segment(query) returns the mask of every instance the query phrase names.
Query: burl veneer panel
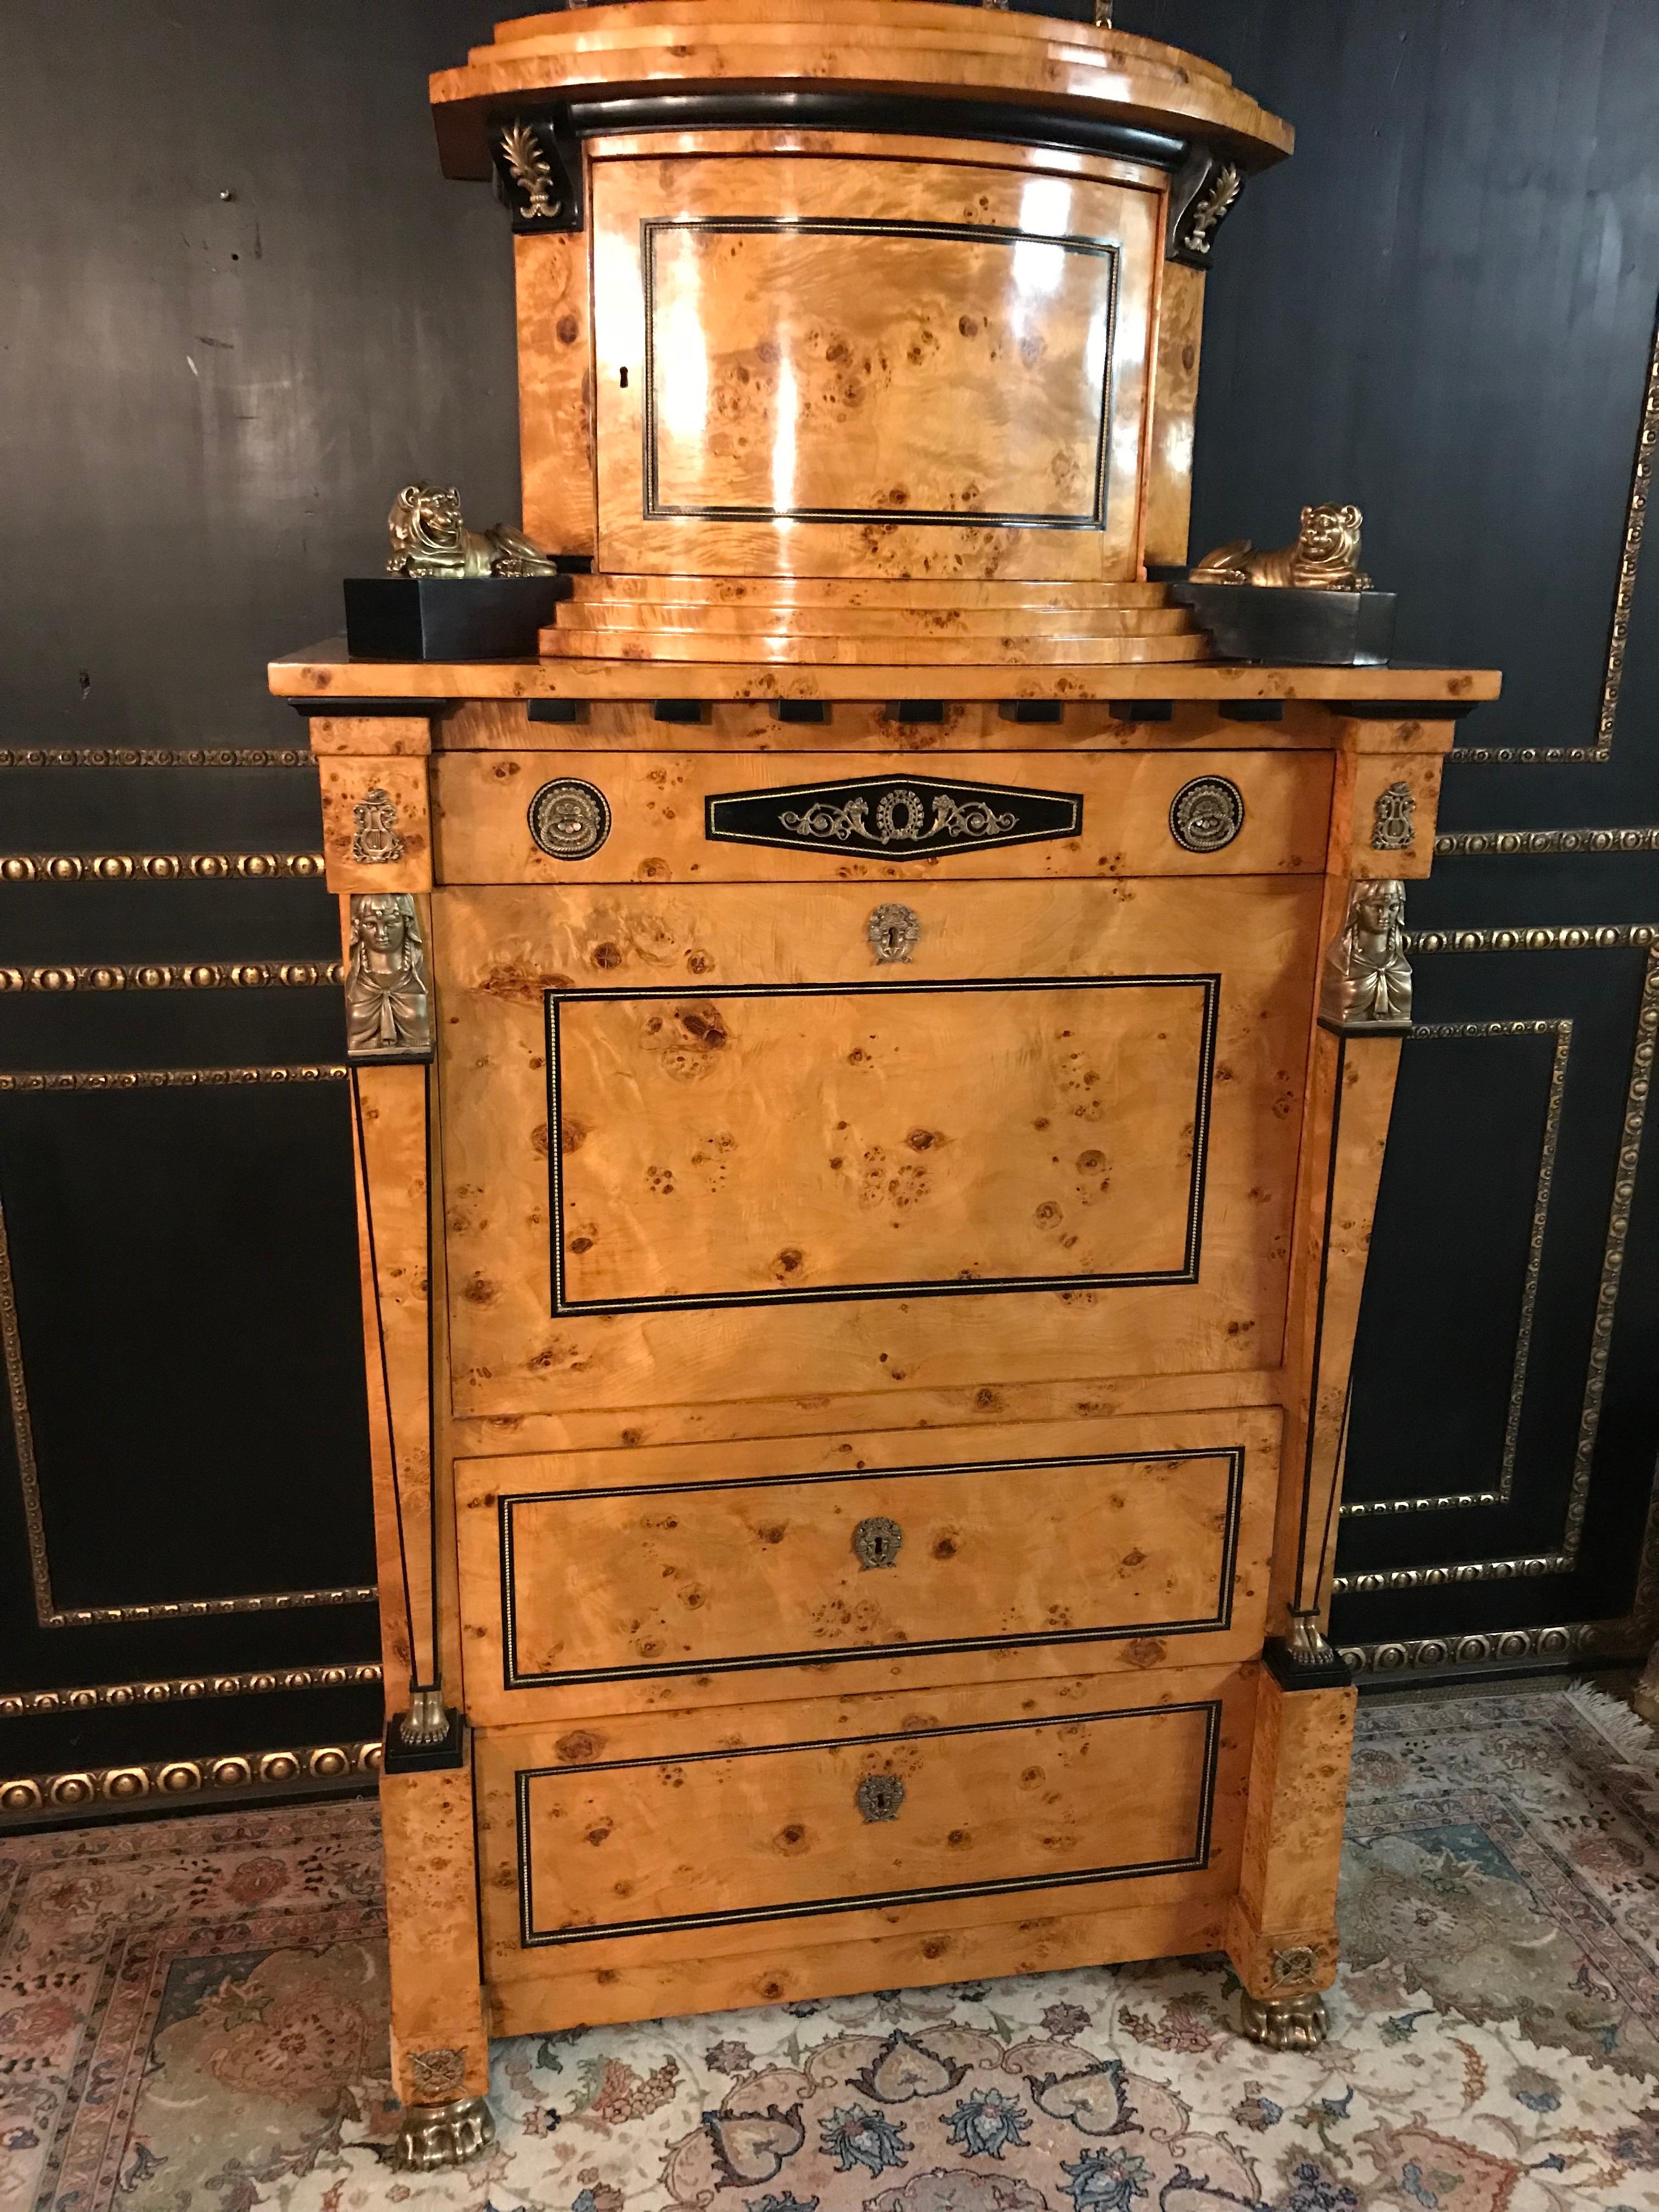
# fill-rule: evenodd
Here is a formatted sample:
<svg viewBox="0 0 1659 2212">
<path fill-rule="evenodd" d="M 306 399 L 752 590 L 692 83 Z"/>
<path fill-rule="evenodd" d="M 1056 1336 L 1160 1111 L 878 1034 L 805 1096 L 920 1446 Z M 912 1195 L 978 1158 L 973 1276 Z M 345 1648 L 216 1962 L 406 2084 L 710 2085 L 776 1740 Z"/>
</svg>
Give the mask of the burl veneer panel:
<svg viewBox="0 0 1659 2212">
<path fill-rule="evenodd" d="M 924 764 L 905 754 L 849 758 L 846 751 L 796 754 L 782 763 L 763 752 L 661 751 L 595 763 L 580 753 L 457 752 L 441 755 L 433 768 L 443 878 L 448 884 L 924 880 L 1002 878 L 1316 873 L 1324 866 L 1333 757 L 1317 752 L 1255 755 L 1174 750 L 1069 757 L 1004 752 L 993 762 L 972 754 L 932 752 Z M 831 839 L 787 847 L 711 841 L 705 834 L 705 805 L 711 798 L 888 777 L 902 786 L 918 775 L 986 786 L 987 803 L 1006 805 L 995 791 L 1054 792 L 1078 800 L 1082 814 L 1078 835 L 976 849 L 963 848 L 905 861 Z M 529 829 L 530 800 L 545 781 L 567 775 L 598 782 L 611 811 L 611 831 L 596 854 L 574 861 L 552 858 L 537 845 Z M 1245 817 L 1237 837 L 1218 853 L 1192 853 L 1170 835 L 1170 805 L 1187 782 L 1205 776 L 1227 776 L 1242 793 Z"/>
<path fill-rule="evenodd" d="M 595 161 L 592 167 L 600 567 L 617 570 L 1131 577 L 1137 573 L 1143 415 L 1161 192 L 999 167 L 787 155 Z"/>
<path fill-rule="evenodd" d="M 853 887 L 709 886 L 692 895 L 634 889 L 441 892 L 434 902 L 444 1054 L 455 1411 L 477 1415 L 986 1382 L 1258 1368 L 1279 1358 L 1300 1085 L 1312 991 L 1319 878 L 1078 884 L 906 887 L 920 933 L 911 961 L 878 967 L 868 939 L 872 893 Z M 566 1058 L 556 1094 L 549 1085 L 549 994 L 556 994 Z M 1006 1281 L 1000 1296 L 963 1286 Z"/>
<path fill-rule="evenodd" d="M 1017 1690 L 943 1690 L 495 1731 L 480 1740 L 478 1764 L 486 1976 L 498 1985 L 570 1964 L 621 1969 L 635 1961 L 742 1954 L 766 1926 L 791 1929 L 799 1942 L 823 1942 L 827 1926 L 848 1941 L 910 1928 L 953 1929 L 994 1915 L 987 1899 L 1019 1899 L 1035 1915 L 1224 1893 L 1237 1881 L 1256 1669 L 1208 1667 L 1134 1680 L 1075 1677 Z"/>
<path fill-rule="evenodd" d="M 489 1723 L 533 1721 L 598 1690 L 617 1705 L 718 1701 L 993 1678 L 992 1654 L 1006 1657 L 1006 1673 L 1064 1674 L 1079 1664 L 1132 1669 L 1247 1655 L 1260 1644 L 1275 1489 L 1279 1416 L 1255 1411 L 1121 1422 L 1008 1424 L 994 1435 L 959 1430 L 459 1461 L 456 1471 L 470 1711 Z M 872 1520 L 886 1520 L 889 1552 L 869 1559 Z"/>
</svg>

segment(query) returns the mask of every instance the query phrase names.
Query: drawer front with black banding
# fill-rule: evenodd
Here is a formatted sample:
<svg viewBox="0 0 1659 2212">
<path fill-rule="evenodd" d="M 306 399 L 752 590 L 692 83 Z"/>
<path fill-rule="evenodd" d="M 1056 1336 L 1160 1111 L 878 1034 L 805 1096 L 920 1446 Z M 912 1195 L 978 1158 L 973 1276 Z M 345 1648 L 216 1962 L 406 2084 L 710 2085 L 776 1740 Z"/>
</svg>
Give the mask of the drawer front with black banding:
<svg viewBox="0 0 1659 2212">
<path fill-rule="evenodd" d="M 433 760 L 435 853 L 440 880 L 451 884 L 750 882 L 1026 878 L 1096 879 L 1149 875 L 1316 874 L 1323 866 L 1332 769 L 1329 752 L 1164 750 L 1138 752 L 929 754 L 924 757 L 852 754 L 453 752 Z"/>
<path fill-rule="evenodd" d="M 902 1685 L 1066 1674 L 1080 1665 L 1132 1674 L 1161 1664 L 1244 1656 L 1260 1647 L 1278 1466 L 1278 1413 L 1244 1410 L 1102 1421 L 998 1425 L 992 1431 L 945 1430 L 477 1459 L 456 1463 L 469 1712 L 489 1725 L 568 1712 L 739 1703 L 830 1686 L 854 1692 Z"/>
</svg>

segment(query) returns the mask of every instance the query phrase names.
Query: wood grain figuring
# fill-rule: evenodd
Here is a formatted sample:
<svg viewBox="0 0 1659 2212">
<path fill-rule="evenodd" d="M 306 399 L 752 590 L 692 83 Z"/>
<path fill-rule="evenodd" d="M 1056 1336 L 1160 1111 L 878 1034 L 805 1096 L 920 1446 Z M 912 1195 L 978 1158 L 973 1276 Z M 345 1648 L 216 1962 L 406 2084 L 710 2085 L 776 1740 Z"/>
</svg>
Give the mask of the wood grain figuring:
<svg viewBox="0 0 1659 2212">
<path fill-rule="evenodd" d="M 972 11 L 907 0 L 726 0 L 716 7 L 681 3 L 576 22 L 568 15 L 534 16 L 498 26 L 495 44 L 474 48 L 465 66 L 435 74 L 430 88 L 446 174 L 481 178 L 489 174 L 485 119 L 494 103 L 528 93 L 556 91 L 573 99 L 616 86 L 668 91 L 756 79 L 817 88 L 839 83 L 965 97 L 1027 95 L 1078 113 L 1102 110 L 1168 129 L 1201 125 L 1235 143 L 1250 167 L 1264 166 L 1291 150 L 1295 134 L 1237 88 L 1224 71 L 1183 52 L 1127 33 L 1007 13 Z"/>
<path fill-rule="evenodd" d="M 397 2094 L 407 2105 L 441 2101 L 422 2087 L 410 2062 L 418 2052 L 460 2052 L 463 2076 L 447 2096 L 488 2094 L 489 2069 L 477 1942 L 477 1875 L 474 1841 L 472 1778 L 470 1761 L 459 1769 L 380 1777 L 380 1805 L 386 1856 L 386 1902 L 392 2014 L 392 2075 Z"/>
<path fill-rule="evenodd" d="M 813 1001 L 719 999 L 722 982 L 842 985 L 870 981 L 869 891 L 823 884 L 805 907 L 766 887 L 709 886 L 696 894 L 573 890 L 555 904 L 533 890 L 437 894 L 439 988 L 443 999 L 455 1412 L 465 1415 L 1255 1367 L 1278 1358 L 1296 1133 L 1292 1115 L 1312 992 L 1316 879 L 1118 884 L 1107 899 L 1079 885 L 1006 884 L 991 908 L 968 886 L 912 886 L 921 938 L 903 980 L 1220 975 L 1200 1282 L 977 1298 L 971 1293 L 789 1303 L 793 1279 L 833 1285 L 882 1244 L 934 1252 L 960 1277 L 963 1231 L 981 1266 L 1043 1259 L 1061 1281 L 1082 1255 L 1103 1255 L 1102 1205 L 1137 1238 L 1136 1261 L 1179 1258 L 1167 1194 L 1118 1190 L 1112 1162 L 1164 1160 L 1182 1178 L 1184 1121 L 1110 1046 L 1118 1014 L 1042 1043 L 1045 1085 L 997 1042 L 1005 1017 L 1035 1040 L 1021 994 L 939 994 L 931 1006 L 988 1006 L 978 1062 L 959 1014 L 927 1018 L 915 1043 L 838 994 L 833 1019 L 801 1025 L 792 1060 L 765 1060 L 765 1096 L 790 1101 L 788 1114 L 760 1117 L 723 1074 L 727 1053 L 781 1034 L 776 1012 Z M 549 1286 L 549 1127 L 544 997 L 589 981 L 611 988 L 667 988 L 670 999 L 635 1003 L 635 1042 L 611 1078 L 605 1056 L 629 1035 L 619 1014 L 585 1024 L 586 1103 L 568 1094 L 561 1159 L 576 1177 L 562 1231 L 582 1290 L 668 1288 L 664 1258 L 677 1252 L 723 1290 L 747 1267 L 765 1304 L 712 1316 L 674 1311 L 552 1317 Z M 1139 1006 L 1131 1025 L 1193 1091 L 1195 987 L 1094 994 Z M 991 1066 L 1034 1106 L 1018 1146 L 1035 1164 L 1023 1189 L 1001 1159 L 1006 1137 Z M 606 1223 L 647 1273 L 626 1279 L 585 1217 L 608 1191 Z M 823 1194 L 813 1235 L 787 1194 L 801 1176 Z M 682 1195 L 712 1237 L 705 1249 L 678 1227 Z"/>
<path fill-rule="evenodd" d="M 928 776 L 1075 795 L 1082 800 L 1082 835 L 1026 844 L 951 850 L 907 861 L 803 841 L 799 849 L 710 841 L 705 831 L 705 802 L 716 794 L 844 781 L 851 775 L 904 779 L 916 773 L 914 759 L 900 755 L 853 763 L 832 752 L 792 757 L 786 769 L 763 754 L 653 753 L 596 764 L 580 757 L 528 753 L 446 754 L 435 765 L 434 781 L 443 878 L 448 884 L 884 881 L 972 878 L 1297 875 L 1322 868 L 1331 777 L 1328 755 L 1261 756 L 1159 751 L 1078 758 L 1061 765 L 1036 755 L 1002 754 L 994 763 L 969 755 L 933 754 L 926 767 Z M 557 860 L 538 848 L 529 830 L 529 800 L 544 782 L 565 775 L 598 781 L 611 809 L 611 830 L 600 850 L 583 860 Z M 1188 781 L 1214 775 L 1232 779 L 1244 800 L 1244 824 L 1233 842 L 1215 854 L 1193 854 L 1170 832 L 1170 806 Z"/>
<path fill-rule="evenodd" d="M 1148 564 L 1187 565 L 1188 559 L 1193 453 L 1206 272 L 1170 261 L 1162 269 L 1157 331 L 1143 554 Z"/>
<path fill-rule="evenodd" d="M 1121 577 L 1138 575 L 1142 416 L 1160 194 L 1006 167 L 751 156 L 595 161 L 592 164 L 600 567 L 630 571 Z"/>
<path fill-rule="evenodd" d="M 592 554 L 598 544 L 592 471 L 593 396 L 587 240 L 580 234 L 516 237 L 514 242 L 517 319 L 524 529 L 535 543 L 561 552 Z"/>
<path fill-rule="evenodd" d="M 329 755 L 422 758 L 432 751 L 432 722 L 425 713 L 365 715 L 350 711 L 349 702 L 342 699 L 342 715 L 313 714 L 307 716 L 307 737 L 310 750 L 319 761 Z M 400 698 L 410 687 L 400 681 L 377 691 L 367 682 L 357 687 L 363 697 L 380 699 L 391 694 Z M 346 663 L 365 678 L 389 665 L 372 662 Z M 345 660 L 344 646 L 341 640 L 340 655 Z"/>
<path fill-rule="evenodd" d="M 1335 1977 L 1337 1958 L 1336 1894 L 1357 1694 L 1352 1688 L 1287 1692 L 1264 1670 L 1260 1683 L 1239 1892 L 1231 1913 L 1226 1947 L 1241 1978 L 1254 1996 L 1282 1999 L 1306 1990 L 1328 1988 Z M 1313 1954 L 1311 1972 L 1286 1974 L 1282 1954 L 1304 1949 Z"/>
<path fill-rule="evenodd" d="M 1501 682 L 1497 672 L 1464 669 L 1261 667 L 1205 663 L 1046 672 L 982 665 L 931 668 L 925 692 L 918 692 L 915 670 L 901 665 L 779 670 L 757 664 L 687 665 L 675 667 L 671 696 L 715 701 L 839 700 L 875 702 L 917 697 L 976 702 L 1000 699 L 1054 700 L 1071 704 L 1110 700 L 1445 701 L 1468 705 L 1498 697 Z M 270 689 L 279 697 L 339 700 L 346 716 L 352 698 L 420 701 L 571 699 L 651 701 L 664 696 L 661 676 L 647 666 L 595 661 L 398 664 L 349 660 L 342 640 L 332 639 L 268 664 Z M 1246 742 L 1258 746 L 1263 735 L 1254 730 Z"/>
<path fill-rule="evenodd" d="M 1182 1279 L 1190 1275 L 1206 1155 L 1194 1125 L 1212 1090 L 1212 994 L 1201 981 L 918 993 L 896 981 L 832 995 L 560 1000 L 556 1019 L 561 1189 L 560 1306 L 568 1310 L 817 1296 L 911 1285 Z M 811 1089 L 823 1139 L 809 1149 L 799 1127 L 779 1127 L 770 1084 L 787 1066 Z M 1053 1118 L 1083 1106 L 1085 1150 L 1066 1158 L 1054 1152 Z M 568 1157 L 562 1147 L 573 1125 L 585 1133 Z M 641 1204 L 652 1192 L 680 1205 Z"/>
<path fill-rule="evenodd" d="M 436 1660 L 431 1634 L 431 1517 L 429 1505 L 427 1185 L 425 1159 L 425 1070 L 418 1066 L 360 1069 L 362 1130 L 378 1272 L 378 1319 L 374 1281 L 364 1267 L 364 1356 L 374 1437 L 376 1526 L 383 1631 L 387 1648 L 386 1694 L 389 1711 L 407 1706 L 411 1661 L 420 1680 L 431 1682 Z M 365 1255 L 368 1241 L 359 1176 L 359 1224 Z M 386 1436 L 389 1385 L 391 1439 Z M 385 1385 L 381 1368 L 382 1332 L 385 1344 Z M 406 1620 L 413 1620 L 412 1650 Z"/>
<path fill-rule="evenodd" d="M 491 1725 L 544 1718 L 549 1690 L 629 1701 L 639 1684 L 658 1702 L 697 1703 L 889 1686 L 896 1658 L 916 1683 L 982 1677 L 988 1647 L 1015 1644 L 1030 1671 L 1073 1672 L 1085 1651 L 1091 1666 L 1146 1671 L 1176 1655 L 1189 1663 L 1259 1650 L 1277 1474 L 1277 1417 L 1259 1413 L 960 1431 L 637 1451 L 458 1462 L 456 1476 L 471 1711 Z M 890 1565 L 862 1565 L 854 1538 L 872 1516 L 886 1516 L 902 1533 Z M 970 1672 L 938 1672 L 941 1656 L 972 1662 Z M 847 1662 L 827 1680 L 803 1672 L 838 1658 Z"/>
<path fill-rule="evenodd" d="M 1285 1360 L 1286 1428 L 1281 1479 L 1280 1538 L 1275 1557 L 1273 1620 L 1279 1623 L 1290 1606 L 1325 1607 L 1332 1563 L 1353 1341 L 1399 1062 L 1401 1040 L 1396 1035 L 1341 1039 L 1322 1029 L 1315 1031 L 1305 1099 L 1303 1152 L 1297 1200 L 1297 1228 L 1287 1316 Z M 1332 878 L 1323 919 L 1329 927 L 1346 905 L 1346 886 Z"/>
<path fill-rule="evenodd" d="M 757 1929 L 757 1948 L 740 1954 L 684 1960 L 642 1956 L 623 1966 L 584 1968 L 568 1954 L 532 1954 L 536 1967 L 530 1978 L 494 1979 L 487 1995 L 493 2034 L 507 2036 L 868 1992 L 872 1989 L 911 1988 L 1152 1958 L 1184 1956 L 1222 1948 L 1228 1917 L 1225 1903 L 1202 1897 L 1105 1911 L 1051 1915 L 1008 1914 L 998 1899 L 987 1900 L 974 1924 L 948 1929 L 912 1929 L 857 1940 L 803 1943 L 789 1929 Z"/>
<path fill-rule="evenodd" d="M 1193 1376 L 1118 1376 L 1106 1382 L 1009 1384 L 939 1390 L 891 1386 L 884 1395 L 837 1394 L 834 1408 L 836 1423 L 854 1432 L 901 1429 L 911 1433 L 963 1425 L 994 1431 L 1012 1422 L 1085 1420 L 1263 1407 L 1278 1401 L 1278 1371 L 1243 1370 Z M 567 1416 L 505 1416 L 457 1420 L 452 1428 L 457 1451 L 468 1457 L 515 1456 L 534 1452 L 635 1452 L 642 1446 L 822 1436 L 826 1404 L 821 1395 L 802 1394 L 762 1401 L 715 1402 L 706 1406 L 639 1407 L 617 1412 L 576 1407 Z"/>
<path fill-rule="evenodd" d="M 792 1924 L 798 1941 L 857 1940 L 906 1926 L 945 1929 L 973 1924 L 995 1894 L 1036 1915 L 1229 1893 L 1237 1879 L 1256 1670 L 1208 1667 L 1123 1680 L 1077 1677 L 984 1696 L 971 1690 L 823 1700 L 492 1732 L 480 1741 L 477 1773 L 486 1976 L 494 1984 L 524 1977 L 543 1958 L 623 1968 L 647 1951 L 653 1960 L 714 1958 L 753 1949 L 758 1927 Z M 875 1774 L 904 1785 L 896 1818 L 866 1820 L 856 1802 L 860 1783 Z M 1103 1791 L 1114 1793 L 1111 1823 L 1098 1819 Z"/>
<path fill-rule="evenodd" d="M 428 819 L 427 760 L 325 756 L 319 763 L 325 860 L 328 889 L 340 895 L 368 892 L 430 892 L 433 879 L 430 827 Z M 374 792 L 382 793 L 396 809 L 396 833 L 404 848 L 398 860 L 370 863 L 354 859 L 355 808 Z"/>
<path fill-rule="evenodd" d="M 880 752 L 910 759 L 972 752 L 1006 752 L 1012 745 L 1031 756 L 1155 750 L 1170 757 L 1200 750 L 1220 753 L 1322 752 L 1337 760 L 1361 751 L 1374 728 L 1388 734 L 1393 752 L 1395 724 L 1339 723 L 1318 703 L 1291 702 L 1271 721 L 1237 721 L 1224 715 L 1213 702 L 1162 700 L 1166 714 L 1149 721 L 1133 701 L 1067 702 L 1051 720 L 1013 720 L 1017 701 L 939 702 L 939 720 L 920 720 L 907 712 L 908 702 L 842 702 L 824 708 L 824 720 L 805 723 L 781 720 L 773 702 L 719 701 L 702 705 L 697 723 L 668 726 L 657 720 L 653 702 L 583 701 L 568 722 L 532 721 L 526 702 L 488 699 L 458 702 L 438 726 L 439 748 L 446 754 L 496 751 L 612 754 L 664 750 L 783 755 Z M 867 763 L 855 757 L 842 773 L 859 774 Z M 980 777 L 996 774 L 991 763 L 980 763 Z"/>
</svg>

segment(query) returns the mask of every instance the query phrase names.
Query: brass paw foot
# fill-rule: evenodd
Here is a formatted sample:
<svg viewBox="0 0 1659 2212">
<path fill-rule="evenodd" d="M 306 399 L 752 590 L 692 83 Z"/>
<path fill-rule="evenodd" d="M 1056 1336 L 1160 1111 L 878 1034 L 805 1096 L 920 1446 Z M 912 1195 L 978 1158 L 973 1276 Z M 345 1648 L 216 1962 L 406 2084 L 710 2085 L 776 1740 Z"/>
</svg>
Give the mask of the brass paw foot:
<svg viewBox="0 0 1659 2212">
<path fill-rule="evenodd" d="M 458 2166 L 477 2155 L 495 2141 L 495 2129 L 489 2102 L 480 2096 L 434 2105 L 406 2106 L 393 2153 L 393 2163 L 403 2171 L 429 2172 Z"/>
<path fill-rule="evenodd" d="M 1246 1992 L 1242 1996 L 1242 2029 L 1247 2038 L 1275 2051 L 1312 2050 L 1325 2040 L 1328 2032 L 1328 2018 L 1321 1996 L 1312 1993 L 1281 2000 L 1259 2000 Z"/>
</svg>

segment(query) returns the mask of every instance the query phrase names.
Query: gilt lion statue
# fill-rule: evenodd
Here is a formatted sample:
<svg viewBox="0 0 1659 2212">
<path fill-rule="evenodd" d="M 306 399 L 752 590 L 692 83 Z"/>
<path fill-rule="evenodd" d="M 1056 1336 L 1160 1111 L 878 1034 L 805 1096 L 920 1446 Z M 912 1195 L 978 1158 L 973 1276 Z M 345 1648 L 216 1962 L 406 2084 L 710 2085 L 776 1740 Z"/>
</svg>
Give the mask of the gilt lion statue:
<svg viewBox="0 0 1659 2212">
<path fill-rule="evenodd" d="M 1293 545 L 1260 552 L 1247 540 L 1226 544 L 1210 553 L 1188 574 L 1189 582 L 1352 591 L 1370 590 L 1371 580 L 1358 569 L 1362 514 L 1355 505 L 1321 504 L 1302 509 L 1300 532 Z"/>
<path fill-rule="evenodd" d="M 386 567 L 392 575 L 422 577 L 544 576 L 558 574 L 556 561 L 521 533 L 502 525 L 480 533 L 465 526 L 457 491 L 453 489 L 414 483 L 398 491 L 388 520 L 390 549 Z"/>
</svg>

